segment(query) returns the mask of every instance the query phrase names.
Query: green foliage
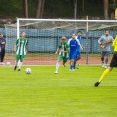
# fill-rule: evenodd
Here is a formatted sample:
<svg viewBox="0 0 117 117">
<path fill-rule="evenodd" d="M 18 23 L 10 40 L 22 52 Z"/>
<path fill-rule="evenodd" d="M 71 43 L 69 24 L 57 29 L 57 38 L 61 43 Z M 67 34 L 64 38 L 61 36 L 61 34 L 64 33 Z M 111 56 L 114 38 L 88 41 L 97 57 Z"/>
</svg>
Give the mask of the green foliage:
<svg viewBox="0 0 117 117">
<path fill-rule="evenodd" d="M 43 19 L 44 18 L 73 18 L 74 16 L 74 0 L 45 0 L 44 9 Z M 84 0 L 84 14 L 82 11 L 82 0 L 78 0 L 78 4 L 77 15 L 78 17 L 83 16 L 89 15 L 90 16 L 103 16 L 103 1 L 101 0 Z M 0 16 L 3 17 L 10 17 L 8 16 L 17 17 L 23 17 L 23 13 L 22 0 L 0 0 L 0 8 L 1 8 L 0 12 Z M 28 13 L 30 18 L 35 18 L 36 16 L 38 1 L 39 0 L 28 0 Z M 113 4 L 113 0 L 109 0 L 109 12 L 114 11 L 117 6 L 117 5 L 116 1 L 114 5 Z"/>
<path fill-rule="evenodd" d="M 114 0 L 109 0 L 109 12 L 114 12 L 117 7 L 117 1 L 115 0 L 115 3 Z"/>
<path fill-rule="evenodd" d="M 60 65 L 59 74 L 54 74 L 55 68 L 55 66 L 29 66 L 32 70 L 32 74 L 28 75 L 24 73 L 26 66 L 22 66 L 21 72 L 15 71 L 13 71 L 13 67 L 12 66 L 6 67 L 8 66 L 2 67 L 1 65 L 0 70 L 0 105 L 1 103 L 0 110 L 0 116 L 3 117 L 113 117 L 117 115 L 117 98 L 117 88 L 116 69 L 113 70 L 102 82 L 99 87 L 95 87 L 93 86 L 96 81 L 97 81 L 104 70 L 101 66 L 80 66 L 79 65 L 80 69 L 73 72 L 70 72 L 68 66 L 64 68 L 65 67 L 61 66 Z"/>
<path fill-rule="evenodd" d="M 4 15 L 7 17 L 8 16 L 15 16 L 13 15 L 17 16 L 22 14 L 21 13 L 23 12 L 22 4 L 22 0 L 0 0 L 0 9 L 1 7 L 0 14 L 1 16 Z M 18 15 L 15 14 L 19 13 L 18 14 Z"/>
</svg>

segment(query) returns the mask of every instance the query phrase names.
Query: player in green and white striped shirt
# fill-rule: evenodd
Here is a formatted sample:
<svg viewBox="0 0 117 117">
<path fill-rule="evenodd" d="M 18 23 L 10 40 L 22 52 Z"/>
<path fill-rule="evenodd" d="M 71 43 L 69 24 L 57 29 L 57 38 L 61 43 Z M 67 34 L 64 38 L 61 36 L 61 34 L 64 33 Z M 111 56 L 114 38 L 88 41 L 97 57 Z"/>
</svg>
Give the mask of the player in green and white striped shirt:
<svg viewBox="0 0 117 117">
<path fill-rule="evenodd" d="M 63 65 L 65 66 L 66 61 L 67 62 L 69 55 L 68 56 L 69 52 L 68 54 L 69 50 L 69 46 L 67 42 L 66 41 L 66 37 L 62 37 L 62 41 L 59 46 L 55 54 L 60 53 L 58 55 L 58 59 L 56 65 L 56 69 L 55 74 L 59 73 L 58 72 L 58 71 L 60 64 L 61 60 L 63 60 Z"/>
<path fill-rule="evenodd" d="M 22 65 L 22 63 L 25 58 L 26 52 L 27 54 L 28 46 L 28 42 L 27 38 L 25 38 L 26 33 L 24 32 L 22 32 L 21 35 L 21 37 L 16 40 L 16 43 L 14 47 L 14 52 L 16 52 L 16 61 L 14 69 L 15 70 L 16 70 L 18 65 L 18 70 L 19 72 Z M 18 63 L 18 61 L 19 61 L 19 62 Z"/>
</svg>

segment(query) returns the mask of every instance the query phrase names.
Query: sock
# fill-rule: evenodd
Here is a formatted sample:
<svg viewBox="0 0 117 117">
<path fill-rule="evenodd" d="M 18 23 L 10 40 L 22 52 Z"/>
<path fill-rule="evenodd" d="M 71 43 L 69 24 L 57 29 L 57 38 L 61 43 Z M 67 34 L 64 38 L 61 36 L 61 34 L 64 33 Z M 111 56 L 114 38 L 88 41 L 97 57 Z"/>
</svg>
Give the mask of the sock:
<svg viewBox="0 0 117 117">
<path fill-rule="evenodd" d="M 109 69 L 106 69 L 103 73 L 99 80 L 100 83 L 106 76 L 107 76 L 110 71 Z"/>
<path fill-rule="evenodd" d="M 74 68 L 72 67 L 74 66 L 70 65 L 70 69 Z"/>
<path fill-rule="evenodd" d="M 57 62 L 56 65 L 56 70 L 58 71 L 60 64 L 60 62 Z"/>
<path fill-rule="evenodd" d="M 108 58 L 105 59 L 105 64 L 109 63 L 108 62 Z"/>
<path fill-rule="evenodd" d="M 76 66 L 76 61 L 74 61 L 74 65 L 73 67 L 75 70 Z"/>
<path fill-rule="evenodd" d="M 22 62 L 19 62 L 19 66 L 18 69 L 20 69 L 22 65 Z"/>
<path fill-rule="evenodd" d="M 20 59 L 17 63 L 17 66 L 21 65 L 20 64 Z"/>
<path fill-rule="evenodd" d="M 104 57 L 101 57 L 101 60 L 103 64 L 104 62 Z"/>
</svg>

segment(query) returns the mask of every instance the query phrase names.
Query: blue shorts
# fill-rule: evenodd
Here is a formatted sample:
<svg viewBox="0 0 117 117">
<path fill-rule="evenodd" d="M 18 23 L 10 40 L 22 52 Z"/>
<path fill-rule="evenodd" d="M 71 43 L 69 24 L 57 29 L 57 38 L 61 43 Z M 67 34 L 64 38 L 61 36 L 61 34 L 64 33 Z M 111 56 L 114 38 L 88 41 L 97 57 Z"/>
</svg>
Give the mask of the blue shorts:
<svg viewBox="0 0 117 117">
<path fill-rule="evenodd" d="M 110 51 L 102 51 L 101 55 L 104 56 L 110 56 Z"/>
<path fill-rule="evenodd" d="M 80 57 L 81 55 L 80 51 L 77 51 L 77 56 L 75 57 Z"/>
<path fill-rule="evenodd" d="M 76 53 L 74 54 L 70 54 L 69 56 L 69 60 L 76 59 L 77 55 Z"/>
</svg>

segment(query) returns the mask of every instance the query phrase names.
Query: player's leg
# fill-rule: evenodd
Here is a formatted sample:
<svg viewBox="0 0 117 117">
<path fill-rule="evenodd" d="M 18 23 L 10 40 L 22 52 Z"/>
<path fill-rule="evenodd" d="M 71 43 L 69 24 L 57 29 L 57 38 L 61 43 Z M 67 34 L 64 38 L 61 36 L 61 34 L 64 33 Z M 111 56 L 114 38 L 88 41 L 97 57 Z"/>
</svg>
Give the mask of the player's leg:
<svg viewBox="0 0 117 117">
<path fill-rule="evenodd" d="M 70 71 L 74 71 L 74 59 L 71 59 L 70 62 Z"/>
<path fill-rule="evenodd" d="M 63 60 L 63 59 L 62 55 L 58 55 L 58 59 L 56 63 L 56 69 L 55 74 L 59 73 L 58 72 L 58 71 L 60 64 L 61 60 Z"/>
<path fill-rule="evenodd" d="M 25 60 L 25 55 L 20 55 L 20 59 L 18 69 L 19 72 L 21 68 L 22 66 L 24 58 Z"/>
<path fill-rule="evenodd" d="M 70 60 L 70 71 L 74 71 L 74 61 L 76 58 L 76 54 L 72 54 Z"/>
<path fill-rule="evenodd" d="M 111 70 L 112 72 L 113 67 L 110 67 L 106 69 L 101 76 L 98 82 L 97 81 L 94 85 L 96 88 L 101 82 L 110 72 Z"/>
<path fill-rule="evenodd" d="M 19 61 L 18 70 L 19 72 L 22 66 L 23 60 L 21 58 Z"/>
<path fill-rule="evenodd" d="M 20 55 L 16 55 L 16 57 L 14 69 L 15 71 L 17 69 L 19 58 L 20 60 Z"/>
<path fill-rule="evenodd" d="M 80 51 L 77 51 L 77 54 L 75 59 L 74 60 L 74 70 L 76 68 L 76 64 L 77 62 L 80 58 Z"/>
<path fill-rule="evenodd" d="M 106 66 L 104 65 L 104 61 L 105 51 L 102 51 L 101 55 L 102 67 Z"/>
<path fill-rule="evenodd" d="M 63 65 L 65 68 L 66 65 L 66 61 L 67 63 L 68 58 L 64 57 L 63 58 Z"/>
<path fill-rule="evenodd" d="M 58 60 L 56 63 L 56 69 L 55 74 L 59 73 L 58 72 L 58 71 L 60 64 L 61 60 Z"/>
<path fill-rule="evenodd" d="M 72 60 L 71 62 L 72 58 L 72 54 L 69 54 L 70 65 L 70 69 L 69 69 L 71 72 L 72 68 L 71 64 Z"/>
<path fill-rule="evenodd" d="M 94 86 L 98 87 L 97 86 L 101 83 L 101 81 L 109 74 L 110 70 L 111 72 L 114 67 L 117 67 L 117 53 L 114 53 L 113 57 L 110 64 L 110 67 L 104 71 L 99 80 L 99 81 L 94 84 Z"/>
<path fill-rule="evenodd" d="M 107 68 L 108 58 L 108 56 L 105 56 L 105 63 L 104 61 L 105 65 L 104 68 Z"/>
<path fill-rule="evenodd" d="M 108 58 L 110 55 L 110 51 L 106 51 L 105 56 L 105 63 L 104 61 L 105 65 L 104 67 L 107 68 Z"/>
<path fill-rule="evenodd" d="M 78 56 L 76 60 L 76 64 L 77 62 L 77 61 L 81 59 L 81 56 Z M 76 65 L 75 63 L 75 68 L 79 69 Z M 78 65 L 79 65 L 79 64 L 78 63 Z"/>
<path fill-rule="evenodd" d="M 73 68 L 74 70 L 76 67 L 77 57 L 74 61 Z"/>
<path fill-rule="evenodd" d="M 4 63 L 3 62 L 5 54 L 5 50 L 1 50 L 1 62 L 2 66 Z"/>
</svg>

